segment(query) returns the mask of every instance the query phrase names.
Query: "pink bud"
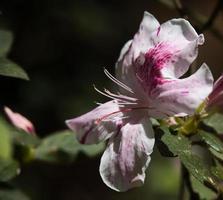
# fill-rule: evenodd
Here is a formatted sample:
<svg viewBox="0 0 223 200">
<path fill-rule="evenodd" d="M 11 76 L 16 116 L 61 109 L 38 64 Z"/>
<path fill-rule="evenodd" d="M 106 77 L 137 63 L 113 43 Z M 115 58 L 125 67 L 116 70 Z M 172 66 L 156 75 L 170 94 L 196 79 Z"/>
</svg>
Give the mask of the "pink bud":
<svg viewBox="0 0 223 200">
<path fill-rule="evenodd" d="M 13 125 L 17 128 L 23 130 L 28 133 L 34 135 L 35 135 L 35 129 L 32 123 L 33 122 L 31 122 L 26 118 L 20 114 L 12 111 L 11 109 L 5 106 L 4 109 L 5 112 L 7 116 Z"/>
<path fill-rule="evenodd" d="M 217 109 L 219 111 L 223 112 L 223 75 L 221 75 L 215 83 L 212 91 L 208 97 L 207 106 L 207 110 L 213 109 Z"/>
</svg>

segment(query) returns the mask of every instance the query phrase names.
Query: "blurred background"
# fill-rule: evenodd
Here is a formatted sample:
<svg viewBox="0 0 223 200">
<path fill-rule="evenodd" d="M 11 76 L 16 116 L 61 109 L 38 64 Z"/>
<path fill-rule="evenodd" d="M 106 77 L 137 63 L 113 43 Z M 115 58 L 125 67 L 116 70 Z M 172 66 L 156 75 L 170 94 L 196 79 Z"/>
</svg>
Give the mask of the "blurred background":
<svg viewBox="0 0 223 200">
<path fill-rule="evenodd" d="M 198 31 L 204 33 L 206 41 L 200 49 L 198 58 L 194 65 L 198 67 L 204 62 L 209 65 L 216 79 L 222 72 L 223 56 L 223 15 L 217 0 L 209 0 L 205 1 L 199 0 L 181 0 L 183 8 L 175 7 L 178 1 L 164 0 L 119 1 L 115 0 L 106 1 L 100 0 L 0 0 L 0 27 L 12 31 L 14 40 L 8 57 L 26 70 L 30 77 L 30 81 L 26 81 L 4 77 L 0 77 L 0 88 L 2 92 L 0 104 L 1 108 L 6 105 L 23 114 L 34 123 L 40 138 L 56 131 L 66 129 L 64 120 L 80 115 L 95 107 L 95 102 L 103 102 L 107 100 L 93 89 L 93 83 L 99 88 L 113 88 L 112 84 L 103 73 L 104 66 L 114 75 L 114 66 L 124 43 L 133 37 L 138 28 L 145 10 L 151 12 L 161 23 L 173 18 L 186 16 Z M 24 166 L 21 176 L 16 179 L 14 184 L 32 199 L 37 200 L 71 200 L 75 199 L 82 200 L 106 199 L 111 200 L 126 199 L 130 200 L 159 199 L 177 199 L 179 183 L 179 177 L 176 159 L 164 159 L 157 151 L 153 155 L 151 164 L 149 168 L 145 186 L 126 193 L 117 193 L 112 191 L 103 184 L 98 171 L 100 157 L 91 159 L 81 156 L 71 165 L 52 165 L 40 163 Z M 214 20 L 210 21 L 210 16 L 214 17 Z"/>
</svg>

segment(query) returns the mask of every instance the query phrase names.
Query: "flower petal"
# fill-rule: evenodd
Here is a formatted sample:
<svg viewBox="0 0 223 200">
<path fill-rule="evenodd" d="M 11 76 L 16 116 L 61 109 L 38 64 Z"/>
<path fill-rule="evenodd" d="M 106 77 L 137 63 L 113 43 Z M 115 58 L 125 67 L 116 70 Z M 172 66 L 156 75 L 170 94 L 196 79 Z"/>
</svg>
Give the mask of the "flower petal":
<svg viewBox="0 0 223 200">
<path fill-rule="evenodd" d="M 109 141 L 108 146 L 103 155 L 101 159 L 100 169 L 100 173 L 103 180 L 106 185 L 113 189 L 117 191 L 125 191 L 131 188 L 141 186 L 144 182 L 145 175 L 145 171 L 150 161 L 150 154 L 152 153 L 155 140 L 154 138 L 154 134 L 150 120 L 143 118 L 138 124 L 134 124 L 128 123 L 120 129 L 116 136 L 111 138 Z"/>
<path fill-rule="evenodd" d="M 5 106 L 4 109 L 5 112 L 7 116 L 10 120 L 13 125 L 17 128 L 23 130 L 28 133 L 35 135 L 35 129 L 31 121 L 30 121 L 26 118 L 20 114 L 18 113 L 13 112 L 11 109 Z"/>
<path fill-rule="evenodd" d="M 147 12 L 144 12 L 144 15 L 138 31 L 135 35 L 133 39 L 133 40 L 128 41 L 124 46 L 120 54 L 120 56 L 116 64 L 116 74 L 117 78 L 128 86 L 132 88 L 134 92 L 137 91 L 138 93 L 140 86 L 136 78 L 135 74 L 134 63 L 135 59 L 139 57 L 141 53 L 147 50 L 148 50 L 151 45 L 151 41 L 149 40 L 149 36 L 153 30 L 158 30 L 160 25 L 159 23 L 154 16 Z"/>
<path fill-rule="evenodd" d="M 170 116 L 183 113 L 188 114 L 193 114 L 196 108 L 202 103 L 212 90 L 213 84 L 213 77 L 207 65 L 203 64 L 198 71 L 189 77 L 184 79 L 175 79 L 167 81 L 153 89 L 152 94 L 153 100 L 153 104 L 154 110 L 150 110 L 150 115 L 154 117 L 161 117 Z"/>
<path fill-rule="evenodd" d="M 208 111 L 209 109 L 213 109 L 217 108 L 217 110 L 222 112 L 223 110 L 223 75 L 221 75 L 215 83 L 212 91 L 208 97 L 207 106 Z"/>
<path fill-rule="evenodd" d="M 97 143 L 105 140 L 112 136 L 116 131 L 119 125 L 118 124 L 119 121 L 122 116 L 122 114 L 116 101 L 109 101 L 109 102 L 102 104 L 93 110 L 79 117 L 73 119 L 67 120 L 66 121 L 67 126 L 75 132 L 77 133 L 77 138 L 81 143 L 90 144 Z"/>
<path fill-rule="evenodd" d="M 191 64 L 197 56 L 198 52 L 198 45 L 202 45 L 204 42 L 204 38 L 203 34 L 198 35 L 195 30 L 187 20 L 183 19 L 173 19 L 161 24 L 159 34 L 153 32 L 151 37 L 154 43 L 154 45 L 161 44 L 169 45 L 169 49 L 170 48 L 175 51 L 174 56 L 171 60 L 171 62 L 168 62 L 166 66 L 162 69 L 162 73 L 164 77 L 174 78 L 178 78 L 185 74 Z"/>
</svg>

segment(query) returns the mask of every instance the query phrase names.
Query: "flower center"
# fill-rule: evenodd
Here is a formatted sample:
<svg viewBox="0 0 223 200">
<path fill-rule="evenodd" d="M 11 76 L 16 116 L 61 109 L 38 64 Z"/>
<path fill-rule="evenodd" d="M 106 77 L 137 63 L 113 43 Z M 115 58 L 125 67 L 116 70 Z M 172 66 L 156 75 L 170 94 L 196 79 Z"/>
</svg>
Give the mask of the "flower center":
<svg viewBox="0 0 223 200">
<path fill-rule="evenodd" d="M 170 44 L 166 43 L 158 43 L 152 48 L 151 48 L 143 55 L 140 56 L 137 61 L 138 61 L 136 72 L 137 77 L 140 83 L 146 92 L 150 94 L 151 90 L 157 86 L 157 85 L 162 84 L 168 81 L 169 80 L 164 79 L 162 75 L 162 68 L 163 68 L 170 62 L 174 62 L 173 58 L 174 52 L 176 52 L 174 48 L 172 48 Z M 139 64 L 139 60 L 140 58 L 141 62 Z M 143 64 L 142 62 L 143 59 Z"/>
</svg>

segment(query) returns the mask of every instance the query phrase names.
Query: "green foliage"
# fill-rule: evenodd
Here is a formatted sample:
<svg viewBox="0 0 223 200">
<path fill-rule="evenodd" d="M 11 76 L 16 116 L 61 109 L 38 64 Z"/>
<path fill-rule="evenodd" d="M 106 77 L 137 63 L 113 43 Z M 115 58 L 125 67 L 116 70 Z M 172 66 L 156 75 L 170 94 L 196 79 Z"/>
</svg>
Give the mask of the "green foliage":
<svg viewBox="0 0 223 200">
<path fill-rule="evenodd" d="M 1 158 L 4 159 L 9 159 L 11 158 L 12 148 L 11 141 L 10 132 L 9 128 L 6 123 L 1 117 L 0 119 L 0 160 Z"/>
<path fill-rule="evenodd" d="M 204 119 L 204 123 L 209 126 L 215 129 L 216 132 L 220 134 L 223 134 L 223 115 L 219 113 L 215 113 L 209 116 L 207 117 L 209 118 Z"/>
<path fill-rule="evenodd" d="M 12 77 L 19 78 L 26 80 L 29 80 L 29 78 L 27 74 L 20 66 L 8 59 L 3 57 L 0 57 L 0 75 Z"/>
<path fill-rule="evenodd" d="M 18 65 L 12 61 L 8 59 L 7 60 L 7 55 L 10 50 L 13 41 L 13 37 L 11 32 L 10 31 L 1 29 L 0 32 L 0 75 L 5 76 L 13 77 L 22 79 L 27 80 L 29 80 L 29 78 L 26 72 Z"/>
<path fill-rule="evenodd" d="M 198 194 L 200 198 L 200 199 L 211 200 L 216 199 L 217 195 L 217 194 L 203 184 L 195 178 L 192 175 L 191 177 L 191 181 L 192 187 L 194 191 L 194 192 L 198 193 Z"/>
<path fill-rule="evenodd" d="M 0 30 L 0 56 L 2 57 L 7 56 L 8 53 L 11 47 L 13 40 L 13 36 L 11 32 L 7 30 L 2 30 L 4 29 Z"/>
<path fill-rule="evenodd" d="M 73 161 L 79 153 L 83 153 L 87 155 L 88 156 L 94 156 L 101 152 L 104 148 L 104 144 L 94 145 L 82 145 L 77 141 L 75 136 L 72 132 L 68 131 L 63 131 L 49 136 L 42 140 L 41 144 L 35 149 L 35 159 L 41 160 L 49 162 L 69 161 Z"/>
<path fill-rule="evenodd" d="M 16 189 L 0 189 L 0 200 L 30 200 L 30 198 L 28 197 L 22 192 Z"/>
<path fill-rule="evenodd" d="M 201 190 L 201 186 L 199 185 L 206 185 L 212 189 L 217 190 L 218 190 L 218 182 L 215 177 L 212 173 L 208 165 L 204 162 L 203 158 L 195 154 L 192 150 L 192 143 L 190 139 L 180 134 L 172 134 L 167 127 L 160 127 L 160 130 L 162 130 L 163 134 L 161 138 L 162 141 L 175 156 L 178 156 L 183 165 L 185 166 L 189 173 L 189 174 L 193 176 L 193 178 L 200 182 L 200 184 L 194 184 L 195 190 L 195 191 L 199 191 Z M 200 135 L 204 141 L 208 143 L 210 146 L 214 146 L 214 148 L 219 150 L 221 147 L 220 143 L 219 145 L 217 139 L 212 137 L 208 135 L 204 132 L 201 132 Z M 204 186 L 202 190 L 203 190 L 207 187 Z M 208 191 L 206 192 L 209 192 L 209 188 Z"/>
<path fill-rule="evenodd" d="M 20 171 L 18 162 L 14 161 L 16 160 L 6 159 L 0 159 L 0 182 L 4 182 L 9 180 L 13 178 L 17 175 L 18 175 Z"/>
</svg>

